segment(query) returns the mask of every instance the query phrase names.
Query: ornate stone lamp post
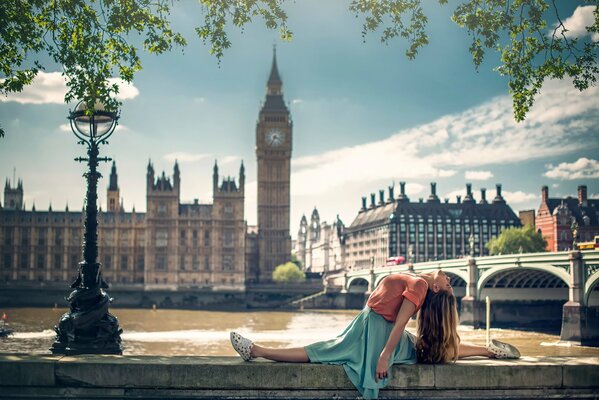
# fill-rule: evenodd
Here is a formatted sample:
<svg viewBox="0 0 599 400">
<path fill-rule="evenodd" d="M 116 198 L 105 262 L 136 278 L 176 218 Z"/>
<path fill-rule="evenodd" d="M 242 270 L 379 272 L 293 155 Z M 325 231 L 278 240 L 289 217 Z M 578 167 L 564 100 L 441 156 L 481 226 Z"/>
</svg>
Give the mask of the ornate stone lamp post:
<svg viewBox="0 0 599 400">
<path fill-rule="evenodd" d="M 96 103 L 94 111 L 89 111 L 81 101 L 69 115 L 71 128 L 81 144 L 87 146 L 87 158 L 78 157 L 74 161 L 87 162 L 88 170 L 84 175 L 87 181 L 83 250 L 83 260 L 79 263 L 77 279 L 71 284 L 72 291 L 66 299 L 70 304 L 70 310 L 62 316 L 55 330 L 57 335 L 51 349 L 53 354 L 122 354 L 121 333 L 117 318 L 108 312 L 111 299 L 105 291 L 108 287 L 101 274 L 101 265 L 98 261 L 97 230 L 97 182 L 101 175 L 97 170 L 99 161 L 112 161 L 105 157 L 99 158 L 98 145 L 107 144 L 107 140 L 115 130 L 119 116 L 117 112 L 107 112 L 102 104 Z"/>
</svg>

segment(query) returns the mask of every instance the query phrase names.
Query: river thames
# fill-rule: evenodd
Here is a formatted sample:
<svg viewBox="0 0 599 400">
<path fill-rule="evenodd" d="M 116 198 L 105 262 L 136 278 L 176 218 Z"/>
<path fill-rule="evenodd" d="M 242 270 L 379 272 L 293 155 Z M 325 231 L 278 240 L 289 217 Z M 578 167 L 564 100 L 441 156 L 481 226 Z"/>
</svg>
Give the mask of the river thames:
<svg viewBox="0 0 599 400">
<path fill-rule="evenodd" d="M 255 342 L 274 347 L 302 346 L 317 341 L 333 338 L 340 333 L 359 311 L 350 310 L 268 311 L 249 311 L 227 312 L 210 311 L 127 309 L 112 308 L 111 312 L 118 317 L 123 333 L 124 355 L 156 355 L 231 356 L 236 354 L 229 344 L 229 331 L 234 330 L 246 335 Z M 0 353 L 48 353 L 54 337 L 53 327 L 67 309 L 41 308 L 11 308 L 0 310 L 8 315 L 8 326 L 16 332 L 7 338 L 0 338 Z M 509 342 L 519 347 L 524 356 L 599 356 L 599 348 L 572 346 L 559 342 L 559 335 L 528 331 L 491 328 L 491 337 Z M 462 341 L 480 344 L 485 344 L 485 331 L 460 326 L 459 331 Z M 407 328 L 413 332 L 416 328 L 416 322 L 412 320 Z"/>
</svg>

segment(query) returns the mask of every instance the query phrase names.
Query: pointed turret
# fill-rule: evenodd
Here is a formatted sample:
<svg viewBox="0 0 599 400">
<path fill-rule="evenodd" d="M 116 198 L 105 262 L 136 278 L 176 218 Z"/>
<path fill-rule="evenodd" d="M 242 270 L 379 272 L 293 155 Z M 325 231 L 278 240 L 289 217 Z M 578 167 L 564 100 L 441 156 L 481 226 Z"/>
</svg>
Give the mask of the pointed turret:
<svg viewBox="0 0 599 400">
<path fill-rule="evenodd" d="M 116 165 L 115 161 L 113 161 L 109 181 L 109 185 L 108 189 L 109 191 L 113 191 L 118 190 L 118 184 L 117 182 L 118 178 L 116 169 Z"/>
<path fill-rule="evenodd" d="M 217 162 L 216 159 L 214 164 L 213 171 L 213 193 L 216 193 L 218 190 L 218 179 L 219 175 Z"/>
<path fill-rule="evenodd" d="M 271 69 L 269 77 L 267 84 L 267 94 L 272 95 L 282 95 L 282 81 L 279 74 L 276 59 L 276 46 L 273 46 L 273 56 Z"/>
<path fill-rule="evenodd" d="M 149 159 L 147 167 L 147 192 L 149 192 L 153 189 L 154 183 L 154 174 L 155 174 L 151 159 Z"/>
<path fill-rule="evenodd" d="M 273 59 L 269 78 L 267 82 L 266 99 L 262 108 L 262 111 L 279 111 L 288 112 L 287 108 L 283 98 L 282 83 L 278 70 L 276 59 L 276 49 L 273 49 Z"/>
<path fill-rule="evenodd" d="M 239 189 L 242 191 L 244 191 L 245 179 L 245 169 L 244 164 L 242 159 L 241 163 L 239 175 Z"/>
</svg>

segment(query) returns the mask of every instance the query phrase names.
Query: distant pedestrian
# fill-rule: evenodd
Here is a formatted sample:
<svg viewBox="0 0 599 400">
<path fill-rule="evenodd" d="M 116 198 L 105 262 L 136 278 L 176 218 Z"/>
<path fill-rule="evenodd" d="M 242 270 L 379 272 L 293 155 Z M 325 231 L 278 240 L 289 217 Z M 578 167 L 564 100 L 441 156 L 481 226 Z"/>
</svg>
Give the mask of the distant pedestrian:
<svg viewBox="0 0 599 400">
<path fill-rule="evenodd" d="M 514 346 L 495 340 L 487 347 L 461 343 L 457 332 L 458 318 L 456 303 L 449 277 L 442 271 L 438 271 L 419 275 L 409 273 L 393 274 L 385 277 L 370 296 L 365 307 L 339 336 L 333 339 L 314 343 L 304 347 L 277 349 L 259 346 L 235 332 L 231 332 L 231 344 L 245 361 L 260 357 L 275 361 L 292 362 L 307 362 L 343 365 L 348 377 L 365 399 L 377 399 L 379 390 L 388 384 L 392 364 L 438 363 L 453 362 L 460 358 L 475 356 L 494 358 L 520 358 L 520 353 Z M 417 337 L 405 330 L 407 323 L 419 310 Z"/>
</svg>

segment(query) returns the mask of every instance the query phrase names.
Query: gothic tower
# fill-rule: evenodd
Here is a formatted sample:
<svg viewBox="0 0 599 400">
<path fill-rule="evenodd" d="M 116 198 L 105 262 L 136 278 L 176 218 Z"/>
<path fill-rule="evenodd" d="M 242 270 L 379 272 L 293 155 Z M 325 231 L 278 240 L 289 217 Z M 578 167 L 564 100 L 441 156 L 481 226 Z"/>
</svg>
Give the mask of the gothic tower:
<svg viewBox="0 0 599 400">
<path fill-rule="evenodd" d="M 5 184 L 4 195 L 4 205 L 5 209 L 12 210 L 23 210 L 24 208 L 23 198 L 24 196 L 23 184 L 21 179 L 19 179 L 18 182 L 13 182 L 15 185 L 14 189 L 11 185 L 11 183 L 8 179 Z"/>
<path fill-rule="evenodd" d="M 115 162 L 113 160 L 109 182 L 109 185 L 107 191 L 107 212 L 119 212 L 119 203 L 120 193 L 117 181 L 118 179 Z"/>
<path fill-rule="evenodd" d="M 260 111 L 256 129 L 256 146 L 258 185 L 257 199 L 259 263 L 258 282 L 271 282 L 273 269 L 278 265 L 289 261 L 291 255 L 290 216 L 290 163 L 292 147 L 292 123 L 290 113 L 283 99 L 282 82 L 278 70 L 276 60 L 276 50 L 273 49 L 273 59 L 270 74 L 266 88 L 266 99 Z"/>
</svg>

